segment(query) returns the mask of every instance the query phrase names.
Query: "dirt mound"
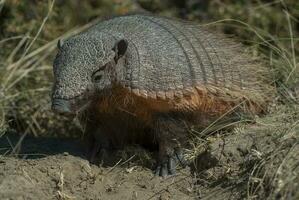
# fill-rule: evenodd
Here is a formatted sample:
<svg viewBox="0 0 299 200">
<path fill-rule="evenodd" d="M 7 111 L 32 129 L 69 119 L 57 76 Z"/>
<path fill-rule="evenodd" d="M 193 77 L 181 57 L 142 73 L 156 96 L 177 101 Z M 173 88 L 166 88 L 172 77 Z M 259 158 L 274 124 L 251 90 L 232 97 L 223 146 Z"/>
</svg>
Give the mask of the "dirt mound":
<svg viewBox="0 0 299 200">
<path fill-rule="evenodd" d="M 151 170 L 143 168 L 139 166 L 133 166 L 129 168 L 121 167 L 104 168 L 89 164 L 87 161 L 81 158 L 69 155 L 67 153 L 58 155 L 45 157 L 40 159 L 26 160 L 11 158 L 2 158 L 0 168 L 0 199 L 108 199 L 193 199 L 190 191 L 192 190 L 192 181 L 188 174 L 180 173 L 176 176 L 165 179 L 158 177 L 154 177 Z"/>
</svg>

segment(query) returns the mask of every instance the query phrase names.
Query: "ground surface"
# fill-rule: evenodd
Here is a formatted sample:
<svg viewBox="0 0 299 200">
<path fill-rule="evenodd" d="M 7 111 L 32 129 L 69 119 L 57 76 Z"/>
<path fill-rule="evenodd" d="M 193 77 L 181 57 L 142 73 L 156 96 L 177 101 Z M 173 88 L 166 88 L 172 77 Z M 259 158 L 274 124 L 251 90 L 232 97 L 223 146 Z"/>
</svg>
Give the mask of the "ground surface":
<svg viewBox="0 0 299 200">
<path fill-rule="evenodd" d="M 124 168 L 119 167 L 113 168 L 102 168 L 94 165 L 90 165 L 87 161 L 80 158 L 68 155 L 59 155 L 33 160 L 4 159 L 0 167 L 1 171 L 0 199 L 108 199 L 177 199 L 193 199 L 190 195 L 191 179 L 183 175 L 163 179 L 153 176 L 151 171 L 140 167 Z M 176 184 L 175 182 L 181 180 Z"/>
<path fill-rule="evenodd" d="M 0 157 L 0 199 L 108 199 L 159 199 L 163 200 L 170 199 L 193 199 L 192 188 L 192 179 L 186 169 L 179 172 L 177 176 L 165 178 L 155 177 L 150 169 L 134 165 L 125 160 L 118 162 L 114 158 L 116 166 L 102 167 L 89 163 L 82 155 L 83 150 L 81 149 L 79 144 L 72 140 L 40 139 L 29 138 L 24 140 L 22 150 L 19 156 L 24 158 Z M 4 137 L 0 146 L 5 147 L 11 142 L 13 143 L 16 138 L 12 137 Z"/>
<path fill-rule="evenodd" d="M 292 111 L 281 109 L 279 115 L 275 113 L 262 118 L 257 118 L 255 123 L 238 125 L 232 130 L 208 136 L 202 137 L 203 142 L 196 145 L 192 152 L 200 151 L 187 168 L 183 169 L 178 168 L 178 175 L 165 178 L 155 177 L 152 172 L 153 164 L 153 154 L 137 147 L 109 153 L 103 165 L 99 163 L 91 164 L 85 159 L 83 145 L 76 139 L 47 138 L 27 136 L 23 139 L 16 135 L 12 134 L 3 135 L 0 139 L 0 177 L 0 199 L 133 199 L 217 199 L 297 199 L 299 183 L 298 152 L 299 152 L 298 113 L 294 107 Z"/>
</svg>

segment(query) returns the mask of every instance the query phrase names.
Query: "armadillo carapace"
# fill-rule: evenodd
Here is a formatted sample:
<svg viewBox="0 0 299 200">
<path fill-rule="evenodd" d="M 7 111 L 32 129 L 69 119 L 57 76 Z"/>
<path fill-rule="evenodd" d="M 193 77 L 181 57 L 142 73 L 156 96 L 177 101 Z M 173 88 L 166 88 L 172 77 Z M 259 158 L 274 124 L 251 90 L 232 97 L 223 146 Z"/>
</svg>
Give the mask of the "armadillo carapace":
<svg viewBox="0 0 299 200">
<path fill-rule="evenodd" d="M 54 72 L 55 80 L 52 99 L 52 109 L 58 112 L 76 113 L 82 116 L 82 124 L 85 128 L 85 132 L 92 144 L 91 158 L 100 150 L 113 147 L 118 148 L 130 143 L 156 147 L 158 151 L 158 157 L 156 173 L 163 176 L 175 173 L 175 164 L 177 160 L 182 160 L 181 148 L 188 143 L 188 135 L 184 123 L 199 124 L 206 120 L 220 116 L 240 104 L 240 111 L 249 112 L 258 112 L 263 109 L 269 96 L 269 86 L 262 81 L 261 74 L 264 70 L 258 62 L 248 57 L 241 45 L 234 42 L 220 34 L 214 33 L 202 26 L 187 22 L 162 17 L 143 15 L 130 15 L 116 17 L 99 23 L 86 31 L 58 43 L 59 50 L 54 63 Z"/>
</svg>

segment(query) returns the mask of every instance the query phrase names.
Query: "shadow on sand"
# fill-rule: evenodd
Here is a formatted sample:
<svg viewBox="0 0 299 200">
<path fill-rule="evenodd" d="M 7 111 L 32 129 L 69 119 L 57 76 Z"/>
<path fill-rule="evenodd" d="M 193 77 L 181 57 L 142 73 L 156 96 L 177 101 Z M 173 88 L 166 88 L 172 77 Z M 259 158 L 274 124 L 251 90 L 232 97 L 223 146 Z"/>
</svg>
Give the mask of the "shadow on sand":
<svg viewBox="0 0 299 200">
<path fill-rule="evenodd" d="M 45 157 L 51 155 L 61 154 L 66 152 L 72 155 L 81 157 L 86 158 L 85 154 L 86 150 L 80 140 L 76 139 L 62 138 L 40 137 L 36 137 L 29 135 L 10 134 L 6 134 L 0 138 L 0 155 L 14 155 L 24 159 L 35 159 Z"/>
<path fill-rule="evenodd" d="M 74 139 L 68 138 L 44 137 L 35 137 L 31 135 L 25 135 L 13 134 L 9 133 L 11 134 L 6 134 L 0 137 L 0 155 L 17 157 L 23 159 L 38 159 L 53 155 L 63 154 L 67 154 L 78 157 L 88 160 L 87 155 L 87 149 L 88 149 L 80 139 L 72 138 Z M 99 153 L 92 163 L 97 165 L 101 165 L 104 167 L 109 167 L 113 166 L 117 163 L 121 162 L 134 161 L 139 164 L 146 167 L 151 168 L 154 166 L 153 153 L 148 152 L 143 148 L 135 146 L 127 149 L 112 149 L 106 152 L 105 156 L 101 157 Z"/>
</svg>

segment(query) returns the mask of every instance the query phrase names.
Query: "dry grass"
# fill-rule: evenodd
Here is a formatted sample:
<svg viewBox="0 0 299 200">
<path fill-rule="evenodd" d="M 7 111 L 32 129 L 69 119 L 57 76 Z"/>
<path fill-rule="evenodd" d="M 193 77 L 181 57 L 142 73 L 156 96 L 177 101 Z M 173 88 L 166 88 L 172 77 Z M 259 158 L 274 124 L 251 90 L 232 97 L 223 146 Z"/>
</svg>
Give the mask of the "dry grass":
<svg viewBox="0 0 299 200">
<path fill-rule="evenodd" d="M 30 133 L 39 136 L 49 131 L 44 128 L 46 127 L 52 127 L 55 123 L 59 127 L 56 131 L 63 127 L 63 123 L 59 122 L 56 118 L 50 111 L 49 103 L 52 84 L 52 66 L 51 61 L 54 54 L 55 54 L 57 41 L 61 38 L 65 38 L 82 31 L 96 23 L 97 19 L 83 26 L 73 28 L 65 33 L 41 45 L 35 45 L 52 11 L 55 1 L 52 1 L 47 14 L 44 18 L 34 36 L 32 38 L 28 33 L 24 36 L 9 38 L 1 40 L 2 45 L 12 39 L 18 39 L 19 41 L 12 48 L 9 54 L 2 60 L 0 65 L 3 69 L 0 76 L 1 86 L 1 96 L 4 97 L 0 99 L 1 125 L 1 133 L 4 133 L 9 124 L 21 131 L 25 134 Z"/>
<path fill-rule="evenodd" d="M 259 120 L 256 122 L 260 125 L 252 131 L 256 131 L 262 135 L 269 134 L 272 136 L 272 140 L 275 144 L 275 146 L 270 147 L 270 145 L 261 144 L 259 145 L 264 145 L 259 153 L 259 157 L 250 171 L 250 176 L 248 180 L 247 193 L 249 199 L 254 199 L 254 197 L 261 197 L 265 199 L 297 199 L 299 195 L 297 188 L 299 183 L 299 171 L 298 167 L 299 163 L 298 157 L 299 139 L 298 127 L 299 129 L 299 107 L 297 105 L 291 109 L 287 107 L 281 107 L 277 111 L 280 113 L 274 113 L 267 117 Z"/>
</svg>

